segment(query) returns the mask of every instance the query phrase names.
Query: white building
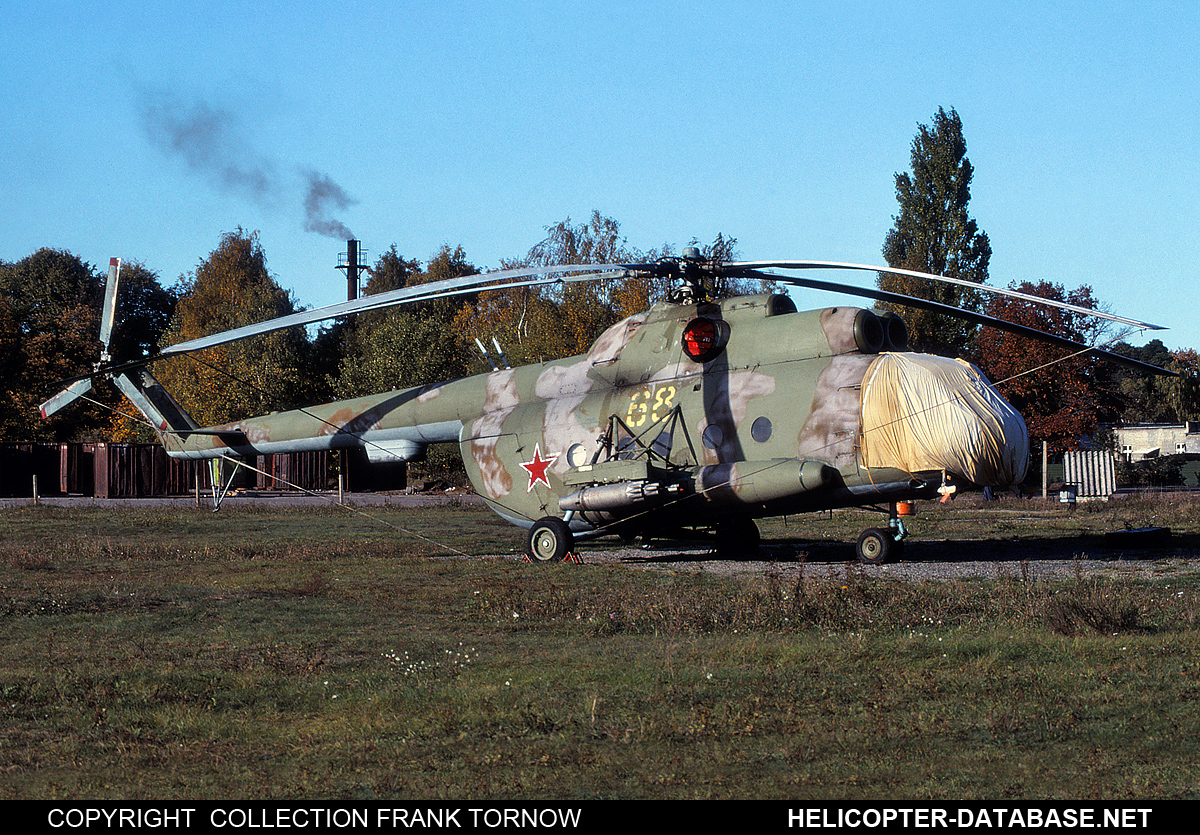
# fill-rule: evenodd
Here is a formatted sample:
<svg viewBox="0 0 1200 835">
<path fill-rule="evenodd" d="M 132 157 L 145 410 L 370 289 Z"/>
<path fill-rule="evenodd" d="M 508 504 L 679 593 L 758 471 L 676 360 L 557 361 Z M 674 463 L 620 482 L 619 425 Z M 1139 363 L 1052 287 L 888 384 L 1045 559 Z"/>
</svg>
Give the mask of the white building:
<svg viewBox="0 0 1200 835">
<path fill-rule="evenodd" d="M 1200 453 L 1200 421 L 1189 421 L 1184 424 L 1138 424 L 1126 426 L 1118 426 L 1114 428 L 1118 447 L 1123 460 L 1132 463 L 1149 458 L 1188 453 Z"/>
</svg>

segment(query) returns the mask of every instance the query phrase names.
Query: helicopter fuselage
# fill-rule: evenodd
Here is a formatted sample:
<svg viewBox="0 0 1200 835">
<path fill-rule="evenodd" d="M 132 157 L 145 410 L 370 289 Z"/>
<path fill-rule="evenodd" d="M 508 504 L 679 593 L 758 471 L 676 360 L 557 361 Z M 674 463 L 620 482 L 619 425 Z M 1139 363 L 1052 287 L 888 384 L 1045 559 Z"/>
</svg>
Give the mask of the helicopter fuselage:
<svg viewBox="0 0 1200 835">
<path fill-rule="evenodd" d="M 629 534 L 665 525 L 710 527 L 725 521 L 933 496 L 948 478 L 1007 487 L 1023 478 L 1027 447 L 1023 421 L 998 394 L 988 400 L 984 415 L 968 414 L 969 432 L 996 435 L 995 424 L 1003 428 L 987 453 L 1012 462 L 980 471 L 973 462 L 885 451 L 866 460 L 864 437 L 892 422 L 864 409 L 864 385 L 882 356 L 905 356 L 903 325 L 864 309 L 845 307 L 798 312 L 787 296 L 770 294 L 691 304 L 660 303 L 609 328 L 584 355 L 245 420 L 191 432 L 163 432 L 163 443 L 173 457 L 195 458 L 362 446 L 373 461 L 413 460 L 431 443 L 457 442 L 475 491 L 502 517 L 524 528 L 545 517 L 562 517 L 577 535 L 611 532 Z M 962 400 L 960 389 L 991 388 L 976 371 L 932 397 L 942 402 Z M 927 410 L 912 403 L 895 408 Z"/>
</svg>

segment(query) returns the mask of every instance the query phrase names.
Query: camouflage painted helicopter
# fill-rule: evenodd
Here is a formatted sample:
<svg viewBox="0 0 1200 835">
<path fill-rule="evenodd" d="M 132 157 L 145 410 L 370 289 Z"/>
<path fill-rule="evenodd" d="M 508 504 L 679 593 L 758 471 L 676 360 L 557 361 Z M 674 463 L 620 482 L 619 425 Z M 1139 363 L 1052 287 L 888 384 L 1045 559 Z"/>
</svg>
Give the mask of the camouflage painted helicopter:
<svg viewBox="0 0 1200 835">
<path fill-rule="evenodd" d="M 113 363 L 106 352 L 114 316 L 119 259 L 111 261 L 101 328 L 104 355 L 95 372 L 44 403 L 46 417 L 87 391 L 96 376 L 107 375 L 156 429 L 169 456 L 186 459 L 241 459 L 258 454 L 363 447 L 372 462 L 411 461 L 433 443 L 457 443 L 473 487 L 495 513 L 528 531 L 527 556 L 538 563 L 570 558 L 577 539 L 608 534 L 662 538 L 698 531 L 713 533 L 719 553 L 758 548 L 758 518 L 846 507 L 868 507 L 888 514 L 887 525 L 864 530 L 855 547 L 859 560 L 878 564 L 898 557 L 907 532 L 896 503 L 950 494 L 964 484 L 1007 488 L 1023 480 L 1030 457 L 1024 420 L 975 367 L 963 361 L 907 352 L 907 331 L 900 316 L 850 306 L 800 312 L 787 294 L 766 294 L 713 300 L 705 288 L 715 277 L 754 278 L 931 309 L 1155 372 L 1163 370 L 1013 323 L 907 296 L 770 272 L 836 269 L 897 273 L 959 284 L 959 280 L 892 268 L 819 261 L 712 263 L 691 248 L 682 255 L 644 264 L 541 267 L 472 275 L 366 297 L 170 346 L 152 358 Z M 491 373 L 200 428 L 147 369 L 150 362 L 281 329 L 385 307 L 492 289 L 632 276 L 671 280 L 672 296 L 608 328 L 584 355 L 516 368 L 495 367 Z M 973 283 L 971 287 L 1108 318 L 1139 329 L 1159 326 Z"/>
</svg>

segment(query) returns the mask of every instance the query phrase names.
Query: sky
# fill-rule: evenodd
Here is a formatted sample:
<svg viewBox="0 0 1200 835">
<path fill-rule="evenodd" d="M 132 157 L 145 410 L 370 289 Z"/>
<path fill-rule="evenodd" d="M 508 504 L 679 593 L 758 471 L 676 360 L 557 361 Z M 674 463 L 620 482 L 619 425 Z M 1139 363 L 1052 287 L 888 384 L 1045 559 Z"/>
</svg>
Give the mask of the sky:
<svg viewBox="0 0 1200 835">
<path fill-rule="evenodd" d="M 369 264 L 394 245 L 403 257 L 426 262 L 447 244 L 483 270 L 522 256 L 558 221 L 584 222 L 596 211 L 617 220 L 630 246 L 642 250 L 733 236 L 744 260 L 801 259 L 882 264 L 882 244 L 897 212 L 895 174 L 909 170 L 912 138 L 942 108 L 959 112 L 974 174 L 969 212 L 991 241 L 990 284 L 1048 280 L 1070 289 L 1086 284 L 1115 312 L 1170 328 L 1123 336 L 1136 346 L 1158 337 L 1170 348 L 1200 348 L 1200 152 L 1200 3 L 823 1 L 563 1 L 291 2 L 178 1 L 158 7 L 118 0 L 91 6 L 53 1 L 10 4 L 0 35 L 0 113 L 5 141 L 0 160 L 0 260 L 17 261 L 44 247 L 67 250 L 96 266 L 114 256 L 143 263 L 167 286 L 196 269 L 230 230 L 257 231 L 272 274 L 305 307 L 343 302 L 346 280 L 335 264 L 350 235 L 360 240 Z M 792 291 L 802 309 L 847 302 L 812 291 Z M 871 287 L 870 272 L 813 276 Z"/>
</svg>

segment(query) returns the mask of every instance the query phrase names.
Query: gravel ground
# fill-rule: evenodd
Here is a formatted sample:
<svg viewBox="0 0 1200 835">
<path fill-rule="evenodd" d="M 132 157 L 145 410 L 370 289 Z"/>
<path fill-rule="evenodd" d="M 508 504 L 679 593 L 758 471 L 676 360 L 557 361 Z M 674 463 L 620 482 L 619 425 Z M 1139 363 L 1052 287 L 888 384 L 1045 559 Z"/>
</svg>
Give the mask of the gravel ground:
<svg viewBox="0 0 1200 835">
<path fill-rule="evenodd" d="M 1162 578 L 1200 572 L 1200 560 L 1192 542 L 1169 540 L 1160 547 L 1124 548 L 1108 544 L 1101 537 L 1043 540 L 927 541 L 911 540 L 905 543 L 905 558 L 882 566 L 865 565 L 854 560 L 853 543 L 807 542 L 764 544 L 762 558 L 741 560 L 720 559 L 707 547 L 672 547 L 665 543 L 661 549 L 619 548 L 583 551 L 583 562 L 597 564 L 620 564 L 653 570 L 704 571 L 727 575 L 762 575 L 771 570 L 787 575 L 797 571 L 802 560 L 807 575 L 840 575 L 850 567 L 864 576 L 897 578 L 910 581 L 973 578 L 995 579 L 1005 577 L 1051 580 L 1098 573 L 1119 577 Z"/>
<path fill-rule="evenodd" d="M 802 560 L 808 575 L 843 574 L 849 565 L 862 575 L 914 580 L 1017 577 L 1049 580 L 1096 573 L 1119 576 L 1161 579 L 1200 571 L 1200 536 L 1173 536 L 1163 541 L 1137 541 L 1114 543 L 1102 536 L 1041 538 L 1036 536 L 999 540 L 907 540 L 903 559 L 879 567 L 856 562 L 853 542 L 812 541 L 766 542 L 757 559 L 718 559 L 709 546 L 665 542 L 648 548 L 590 545 L 582 549 L 581 558 L 584 563 L 622 565 L 640 569 L 760 576 L 774 570 L 784 575 L 798 571 Z M 470 493 L 390 494 L 356 494 L 346 497 L 359 507 L 386 505 L 415 507 L 449 502 L 483 503 Z M 266 504 L 302 507 L 329 505 L 337 496 L 308 496 L 259 492 L 237 494 L 226 499 L 227 506 Z M 42 499 L 43 504 L 66 506 L 177 506 L 194 504 L 191 498 L 108 500 L 73 497 Z M 30 499 L 0 499 L 0 508 L 29 505 Z M 520 559 L 511 554 L 483 557 L 487 559 Z"/>
</svg>

